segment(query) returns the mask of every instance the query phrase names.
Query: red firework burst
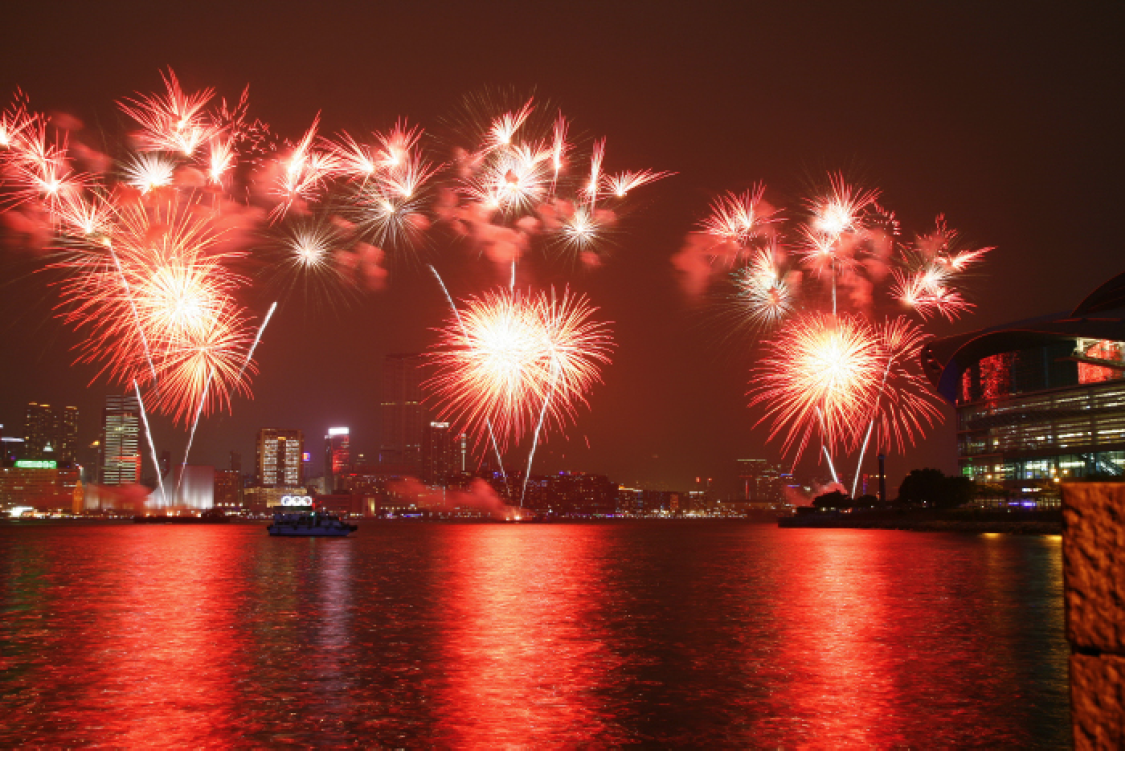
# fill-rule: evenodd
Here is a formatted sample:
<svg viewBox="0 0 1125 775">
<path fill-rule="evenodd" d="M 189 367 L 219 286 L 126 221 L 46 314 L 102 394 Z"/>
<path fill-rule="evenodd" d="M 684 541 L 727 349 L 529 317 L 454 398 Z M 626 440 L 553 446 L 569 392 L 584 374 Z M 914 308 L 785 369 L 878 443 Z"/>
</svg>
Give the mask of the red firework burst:
<svg viewBox="0 0 1125 775">
<path fill-rule="evenodd" d="M 564 292 L 561 299 L 553 293 L 527 296 L 511 291 L 496 291 L 466 300 L 463 311 L 454 315 L 441 330 L 439 344 L 428 354 L 438 373 L 426 383 L 444 414 L 481 442 L 491 428 L 502 448 L 535 427 L 542 413 L 547 425 L 561 428 L 586 401 L 588 390 L 600 380 L 600 366 L 608 362 L 612 341 L 607 325 L 591 319 L 595 310 L 584 297 Z"/>
</svg>

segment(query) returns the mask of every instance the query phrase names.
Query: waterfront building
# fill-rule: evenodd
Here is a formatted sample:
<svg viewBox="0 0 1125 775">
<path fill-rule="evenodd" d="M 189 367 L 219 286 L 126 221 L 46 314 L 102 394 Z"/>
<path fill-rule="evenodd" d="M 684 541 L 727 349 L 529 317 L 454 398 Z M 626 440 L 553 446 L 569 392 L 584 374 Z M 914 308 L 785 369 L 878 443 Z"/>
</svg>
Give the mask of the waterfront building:
<svg viewBox="0 0 1125 775">
<path fill-rule="evenodd" d="M 384 361 L 383 386 L 381 406 L 382 437 L 380 451 L 380 461 L 386 464 L 406 466 L 417 475 L 421 473 L 423 436 L 425 426 L 428 421 L 428 413 L 422 403 L 423 359 L 421 354 L 413 353 L 389 354 Z"/>
<path fill-rule="evenodd" d="M 219 469 L 214 472 L 214 505 L 219 508 L 232 509 L 243 508 L 243 489 L 241 473 L 237 470 L 227 469 Z"/>
<path fill-rule="evenodd" d="M 256 450 L 256 483 L 259 488 L 299 488 L 300 492 L 291 494 L 303 494 L 303 432 L 296 429 L 263 428 L 258 431 Z"/>
<path fill-rule="evenodd" d="M 158 487 L 151 492 L 145 504 L 147 508 L 166 508 L 182 510 L 199 511 L 211 509 L 215 504 L 215 468 L 207 465 L 176 465 L 163 481 L 163 487 Z"/>
<path fill-rule="evenodd" d="M 103 415 L 103 432 L 101 444 L 101 484 L 116 485 L 138 483 L 141 478 L 141 459 L 139 443 L 140 419 L 140 408 L 136 395 L 107 395 Z"/>
<path fill-rule="evenodd" d="M 76 496 L 81 499 L 81 489 L 78 489 L 80 472 L 78 466 L 71 464 L 60 464 L 52 460 L 40 460 L 22 459 L 0 467 L 0 508 L 5 510 L 17 507 L 28 507 L 41 511 L 56 511 L 73 512 L 81 510 L 81 502 L 75 504 Z"/>
<path fill-rule="evenodd" d="M 691 495 L 672 491 L 652 490 L 620 486 L 617 490 L 617 510 L 623 513 L 640 515 L 671 514 L 681 513 L 686 510 L 691 510 L 695 502 Z M 696 496 L 703 496 L 702 492 Z"/>
<path fill-rule="evenodd" d="M 304 486 L 275 486 L 271 487 L 253 486 L 244 489 L 244 507 L 253 513 L 261 514 L 266 513 L 274 508 L 282 505 L 282 499 L 288 496 L 304 496 L 310 494 Z"/>
<path fill-rule="evenodd" d="M 1056 506 L 1058 482 L 1085 477 L 1118 477 L 1125 473 L 1125 273 L 1105 283 L 1072 311 L 995 327 L 930 342 L 922 351 L 922 364 L 933 385 L 956 408 L 958 465 L 962 474 L 1011 504 Z"/>
<path fill-rule="evenodd" d="M 604 475 L 579 472 L 560 472 L 547 477 L 547 498 L 548 508 L 555 514 L 574 514 L 591 515 L 616 513 L 618 486 Z"/>
<path fill-rule="evenodd" d="M 336 490 L 338 478 L 350 471 L 350 435 L 348 427 L 337 427 L 329 429 L 325 439 L 324 478 L 323 493 L 330 494 Z"/>
</svg>

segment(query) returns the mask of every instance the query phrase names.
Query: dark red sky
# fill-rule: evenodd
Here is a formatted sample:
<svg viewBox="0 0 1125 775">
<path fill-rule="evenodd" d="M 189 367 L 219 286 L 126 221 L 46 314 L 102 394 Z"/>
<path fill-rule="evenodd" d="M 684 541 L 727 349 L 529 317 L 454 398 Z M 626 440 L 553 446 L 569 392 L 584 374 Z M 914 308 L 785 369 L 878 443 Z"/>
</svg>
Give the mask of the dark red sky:
<svg viewBox="0 0 1125 775">
<path fill-rule="evenodd" d="M 301 132 L 319 110 L 325 129 L 378 130 L 402 115 L 435 130 L 467 93 L 508 85 L 552 101 L 588 136 L 606 136 L 612 169 L 661 168 L 680 173 L 643 191 L 604 269 L 589 274 L 529 268 L 522 281 L 567 281 L 589 294 L 614 324 L 618 345 L 616 360 L 567 439 L 551 438 L 539 458 L 543 467 L 600 471 L 627 483 L 685 489 L 694 475 L 728 476 L 738 456 L 780 457 L 744 400 L 751 349 L 723 342 L 723 323 L 683 296 L 669 260 L 715 194 L 764 180 L 774 201 L 794 208 L 828 170 L 842 170 L 858 183 L 880 188 L 908 232 L 925 229 L 940 212 L 974 244 L 998 246 L 971 288 L 980 309 L 958 324 L 931 328 L 941 335 L 1065 309 L 1123 267 L 1120 259 L 1121 157 L 1122 10 L 1110 4 L 997 4 L 812 4 L 525 4 L 319 3 L 273 3 L 252 10 L 232 4 L 8 4 L 0 53 L 0 95 L 22 86 L 40 109 L 65 111 L 108 127 L 116 126 L 114 99 L 160 88 L 159 70 L 171 66 L 189 89 L 210 85 L 233 98 L 250 83 L 252 112 L 286 135 Z M 249 460 L 259 426 L 296 426 L 318 441 L 329 425 L 351 425 L 355 450 L 376 452 L 381 356 L 424 348 L 443 313 L 441 296 L 418 265 L 396 264 L 389 287 L 343 310 L 287 301 L 263 340 L 254 401 L 239 400 L 232 416 L 216 416 L 202 423 L 192 460 L 221 465 L 232 448 Z M 22 433 L 24 408 L 31 399 L 80 406 L 82 443 L 96 437 L 104 383 L 85 388 L 92 371 L 69 366 L 76 337 L 52 317 L 53 293 L 34 265 L 5 253 L 0 270 L 0 423 Z M 954 471 L 954 434 L 950 418 L 915 450 L 888 465 L 892 482 L 922 464 Z M 444 256 L 455 294 L 481 290 L 491 282 L 488 265 Z M 157 421 L 157 446 L 182 451 L 185 437 Z M 819 471 L 810 456 L 798 472 Z"/>
</svg>

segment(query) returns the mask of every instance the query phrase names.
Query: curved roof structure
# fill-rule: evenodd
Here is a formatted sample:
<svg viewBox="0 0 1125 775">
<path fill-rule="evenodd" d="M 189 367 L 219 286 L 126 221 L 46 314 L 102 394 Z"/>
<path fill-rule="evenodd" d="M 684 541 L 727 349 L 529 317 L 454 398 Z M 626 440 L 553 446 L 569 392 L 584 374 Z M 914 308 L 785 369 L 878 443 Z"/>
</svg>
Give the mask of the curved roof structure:
<svg viewBox="0 0 1125 775">
<path fill-rule="evenodd" d="M 939 393 L 951 403 L 956 402 L 961 372 L 982 358 L 1046 343 L 1054 340 L 1082 338 L 1125 341 L 1125 272 L 1106 281 L 1085 298 L 1074 310 L 1025 320 L 931 341 L 922 348 L 921 361 L 924 372 Z"/>
</svg>

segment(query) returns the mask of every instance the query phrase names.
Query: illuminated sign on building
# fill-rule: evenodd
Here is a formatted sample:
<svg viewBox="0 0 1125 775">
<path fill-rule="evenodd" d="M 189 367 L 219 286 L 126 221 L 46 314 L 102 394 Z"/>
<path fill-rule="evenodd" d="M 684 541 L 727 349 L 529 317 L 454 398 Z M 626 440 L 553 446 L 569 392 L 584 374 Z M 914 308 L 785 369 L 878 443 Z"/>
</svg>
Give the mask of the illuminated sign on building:
<svg viewBox="0 0 1125 775">
<path fill-rule="evenodd" d="M 349 433 L 349 427 L 337 427 L 333 428 L 328 428 L 328 436 L 333 437 L 333 436 L 348 435 Z"/>
<path fill-rule="evenodd" d="M 286 495 L 281 498 L 281 506 L 286 507 L 299 507 L 312 506 L 313 500 L 311 496 L 290 496 Z"/>
<path fill-rule="evenodd" d="M 57 468 L 57 462 L 49 460 L 15 460 L 15 468 L 36 469 L 53 469 Z"/>
<path fill-rule="evenodd" d="M 303 452 L 302 454 L 302 458 L 303 462 L 311 462 L 311 453 L 307 452 Z"/>
</svg>

